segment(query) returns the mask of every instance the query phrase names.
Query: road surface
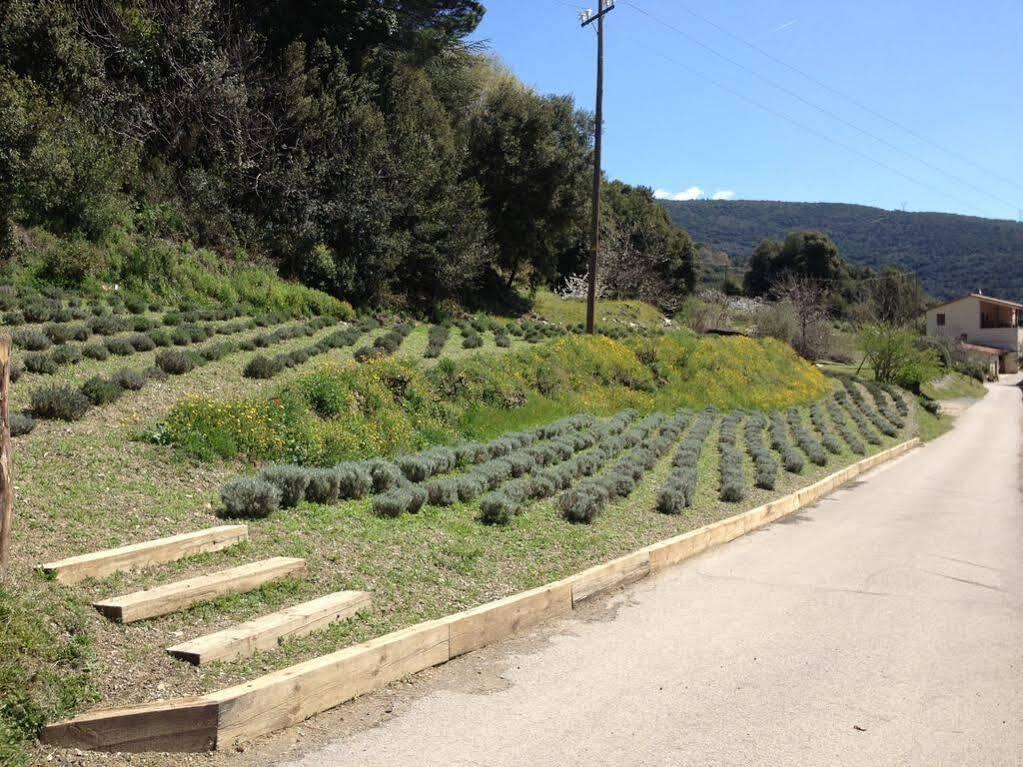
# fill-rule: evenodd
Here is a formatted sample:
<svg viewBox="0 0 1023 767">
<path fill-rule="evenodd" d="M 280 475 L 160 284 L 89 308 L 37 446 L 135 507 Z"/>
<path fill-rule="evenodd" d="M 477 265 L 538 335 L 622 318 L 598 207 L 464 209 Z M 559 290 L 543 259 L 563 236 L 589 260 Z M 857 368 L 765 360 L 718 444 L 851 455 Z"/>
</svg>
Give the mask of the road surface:
<svg viewBox="0 0 1023 767">
<path fill-rule="evenodd" d="M 877 471 L 804 512 L 710 552 L 615 596 L 611 615 L 572 618 L 549 627 L 541 644 L 518 650 L 515 642 L 439 668 L 417 695 L 376 726 L 329 739 L 288 767 L 404 765 L 771 765 L 978 765 L 1023 765 L 1023 503 L 1021 499 L 1021 391 L 1005 378 L 986 398 L 964 412 L 951 433 Z M 481 691 L 470 678 L 482 662 L 501 682 Z"/>
</svg>

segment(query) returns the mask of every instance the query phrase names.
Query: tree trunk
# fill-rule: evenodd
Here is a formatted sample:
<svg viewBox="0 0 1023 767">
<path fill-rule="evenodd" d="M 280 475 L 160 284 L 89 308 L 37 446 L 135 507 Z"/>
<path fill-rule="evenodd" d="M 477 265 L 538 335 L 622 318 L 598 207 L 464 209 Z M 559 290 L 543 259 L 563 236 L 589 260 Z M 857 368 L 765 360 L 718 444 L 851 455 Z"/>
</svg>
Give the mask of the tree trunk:
<svg viewBox="0 0 1023 767">
<path fill-rule="evenodd" d="M 10 536 L 13 512 L 13 485 L 11 469 L 10 448 L 9 409 L 8 398 L 12 340 L 10 336 L 1 336 L 0 341 L 0 568 L 5 568 L 9 563 Z"/>
</svg>

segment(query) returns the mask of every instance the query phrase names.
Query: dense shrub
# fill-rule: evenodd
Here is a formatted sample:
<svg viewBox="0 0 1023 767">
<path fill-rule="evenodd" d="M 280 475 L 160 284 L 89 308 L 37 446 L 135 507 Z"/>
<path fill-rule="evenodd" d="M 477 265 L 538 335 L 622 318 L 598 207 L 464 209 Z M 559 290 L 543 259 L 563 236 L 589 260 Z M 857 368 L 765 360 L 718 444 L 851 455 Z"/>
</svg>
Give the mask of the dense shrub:
<svg viewBox="0 0 1023 767">
<path fill-rule="evenodd" d="M 850 399 L 846 391 L 839 391 L 834 394 L 835 400 L 852 418 L 862 436 L 869 444 L 876 445 L 880 445 L 882 442 L 881 436 L 872 428 L 870 422 L 864 415 L 861 409 Z"/>
<path fill-rule="evenodd" d="M 243 370 L 243 375 L 248 378 L 261 379 L 267 379 L 271 378 L 283 369 L 283 365 L 275 360 L 272 360 L 262 355 L 257 355 L 248 362 Z"/>
<path fill-rule="evenodd" d="M 139 332 L 141 333 L 136 333 L 129 337 L 128 341 L 136 352 L 146 352 L 151 351 L 156 348 L 156 343 L 147 334 Z"/>
<path fill-rule="evenodd" d="M 849 376 L 839 376 L 840 380 L 857 408 L 873 425 L 879 431 L 886 436 L 893 437 L 897 436 L 898 430 L 891 420 L 885 417 L 867 402 L 858 384 Z"/>
<path fill-rule="evenodd" d="M 800 473 L 805 465 L 801 454 L 794 448 L 790 441 L 788 427 L 781 413 L 776 412 L 771 415 L 770 431 L 772 448 L 781 453 L 782 464 L 789 473 Z"/>
<path fill-rule="evenodd" d="M 195 360 L 189 353 L 182 350 L 172 349 L 165 349 L 157 353 L 155 360 L 156 366 L 165 372 L 171 375 L 181 375 L 190 372 L 195 366 Z"/>
<path fill-rule="evenodd" d="M 561 513 L 566 520 L 576 523 L 591 523 L 607 504 L 609 496 L 607 490 L 602 483 L 592 479 L 588 479 L 579 483 L 574 487 L 562 493 L 558 498 L 558 506 Z"/>
<path fill-rule="evenodd" d="M 85 344 L 82 348 L 82 354 L 88 358 L 101 361 L 109 358 L 110 352 L 104 344 L 98 342 Z"/>
<path fill-rule="evenodd" d="M 719 453 L 720 497 L 722 501 L 733 502 L 741 501 L 745 494 L 745 481 L 743 469 L 743 460 L 736 443 L 738 425 L 741 417 L 738 413 L 732 413 L 722 419 L 719 431 Z"/>
<path fill-rule="evenodd" d="M 130 340 L 125 337 L 112 337 L 107 339 L 105 343 L 108 350 L 113 354 L 121 356 L 127 356 L 135 353 L 135 349 Z"/>
<path fill-rule="evenodd" d="M 44 351 L 48 349 L 53 345 L 51 339 L 46 335 L 38 330 L 17 330 L 13 335 L 13 344 L 19 348 L 31 351 Z"/>
<path fill-rule="evenodd" d="M 394 518 L 404 513 L 416 514 L 420 510 L 427 500 L 426 491 L 421 487 L 409 484 L 404 484 L 374 496 L 372 500 L 372 510 L 377 516 Z"/>
<path fill-rule="evenodd" d="M 462 343 L 463 348 L 468 349 L 473 349 L 483 347 L 483 339 L 477 332 L 470 332 L 464 336 Z"/>
<path fill-rule="evenodd" d="M 119 318 L 107 315 L 100 315 L 92 318 L 86 323 L 92 332 L 99 335 L 108 336 L 121 332 L 126 329 L 125 323 Z"/>
<path fill-rule="evenodd" d="M 94 376 L 81 385 L 81 391 L 89 400 L 93 406 L 102 406 L 114 402 L 122 396 L 124 389 L 118 384 L 113 381 L 104 378 L 100 376 Z"/>
<path fill-rule="evenodd" d="M 706 439 L 717 418 L 717 413 L 713 410 L 707 410 L 698 418 L 693 423 L 673 458 L 673 467 L 659 494 L 656 506 L 658 511 L 669 514 L 680 514 L 684 509 L 695 502 L 698 473 L 698 463 Z"/>
<path fill-rule="evenodd" d="M 815 429 L 820 436 L 820 440 L 822 444 L 830 453 L 837 454 L 841 453 L 842 449 L 841 444 L 830 429 L 824 409 L 819 402 L 811 407 L 810 413 L 811 421 Z"/>
<path fill-rule="evenodd" d="M 458 483 L 456 479 L 451 478 L 432 480 L 426 487 L 429 503 L 433 505 L 442 506 L 450 506 L 459 500 Z"/>
<path fill-rule="evenodd" d="M 428 341 L 424 356 L 428 358 L 435 358 L 439 357 L 447 341 L 451 327 L 445 324 L 438 324 L 430 327 L 428 334 Z"/>
<path fill-rule="evenodd" d="M 46 325 L 43 329 L 43 332 L 54 345 L 61 345 L 66 343 L 70 338 L 70 329 L 68 325 L 61 323 L 54 323 Z"/>
<path fill-rule="evenodd" d="M 276 487 L 280 492 L 280 508 L 285 509 L 295 507 L 304 499 L 306 489 L 310 480 L 310 475 L 307 469 L 292 465 L 273 465 L 265 468 L 258 477 Z"/>
<path fill-rule="evenodd" d="M 334 504 L 340 499 L 340 479 L 337 470 L 332 468 L 308 469 L 308 483 L 305 490 L 305 499 L 311 503 L 328 504 Z"/>
<path fill-rule="evenodd" d="M 820 442 L 814 438 L 807 428 L 798 409 L 793 408 L 788 411 L 787 420 L 797 444 L 813 463 L 823 467 L 827 462 L 827 456 Z"/>
<path fill-rule="evenodd" d="M 59 366 L 64 365 L 77 364 L 82 361 L 83 351 L 76 345 L 64 345 L 54 348 L 50 353 L 51 360 Z"/>
<path fill-rule="evenodd" d="M 337 465 L 334 470 L 338 477 L 339 497 L 343 499 L 356 499 L 361 498 L 373 490 L 373 478 L 368 468 L 363 464 L 352 462 L 346 462 Z"/>
<path fill-rule="evenodd" d="M 59 367 L 56 361 L 47 353 L 37 353 L 27 355 L 24 359 L 24 365 L 26 370 L 33 373 L 48 375 L 56 373 Z"/>
<path fill-rule="evenodd" d="M 31 393 L 31 411 L 34 416 L 45 419 L 72 421 L 78 420 L 84 416 L 91 406 L 89 399 L 80 391 L 68 386 L 40 387 Z"/>
<path fill-rule="evenodd" d="M 225 508 L 225 516 L 235 518 L 265 518 L 280 508 L 282 496 L 280 488 L 264 479 L 253 477 L 247 477 L 234 480 L 224 485 L 221 490 L 221 498 Z"/>
<path fill-rule="evenodd" d="M 27 413 L 14 412 L 9 414 L 9 423 L 10 433 L 12 437 L 17 437 L 25 435 L 33 431 L 36 425 L 35 419 Z"/>
<path fill-rule="evenodd" d="M 123 368 L 115 373 L 111 378 L 111 381 L 125 390 L 130 391 L 138 391 L 144 388 L 146 381 L 145 377 L 141 373 L 127 368 Z"/>
<path fill-rule="evenodd" d="M 10 365 L 9 372 L 10 383 L 16 383 L 25 372 L 25 368 L 21 365 L 17 363 Z"/>
<path fill-rule="evenodd" d="M 865 454 L 865 447 L 861 440 L 859 440 L 850 428 L 843 414 L 843 410 L 837 399 L 837 392 L 835 397 L 828 398 L 824 403 L 832 422 L 852 452 L 861 455 Z"/>
<path fill-rule="evenodd" d="M 521 504 L 510 497 L 504 492 L 496 491 L 485 494 L 480 500 L 480 518 L 483 523 L 493 525 L 505 525 L 510 523 L 519 510 Z"/>
<path fill-rule="evenodd" d="M 768 422 L 762 413 L 756 413 L 748 416 L 744 427 L 747 451 L 754 463 L 755 473 L 754 483 L 757 488 L 772 490 L 776 487 L 779 462 L 763 441 L 763 434 Z"/>
</svg>

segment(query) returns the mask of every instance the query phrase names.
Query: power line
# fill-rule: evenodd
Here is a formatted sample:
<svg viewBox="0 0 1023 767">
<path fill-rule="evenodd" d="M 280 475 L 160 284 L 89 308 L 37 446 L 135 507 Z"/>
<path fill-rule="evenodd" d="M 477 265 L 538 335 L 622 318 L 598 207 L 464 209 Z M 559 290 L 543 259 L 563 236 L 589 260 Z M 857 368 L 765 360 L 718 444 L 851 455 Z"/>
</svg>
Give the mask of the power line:
<svg viewBox="0 0 1023 767">
<path fill-rule="evenodd" d="M 981 171 L 1023 192 L 1023 186 L 1012 180 L 956 152 L 941 145 L 900 122 L 874 109 L 851 96 L 831 86 L 796 66 L 772 54 L 763 48 L 683 5 L 677 5 L 686 13 L 748 47 L 768 59 L 794 72 L 815 85 L 852 104 L 863 111 L 903 131 L 921 142 Z"/>
<path fill-rule="evenodd" d="M 662 53 L 656 53 L 660 57 L 695 76 L 705 80 L 716 87 L 818 138 L 841 148 L 933 193 L 945 197 L 969 208 L 974 207 L 973 204 L 909 175 L 894 167 L 850 145 L 844 143 L 823 132 L 811 127 L 724 84 L 706 74 Z M 643 48 L 649 48 L 648 44 L 644 43 Z"/>
<path fill-rule="evenodd" d="M 652 14 L 629 0 L 623 0 L 623 4 L 627 5 L 646 17 L 672 31 L 724 61 L 742 70 L 826 116 L 867 137 L 967 187 L 1000 203 L 1013 210 L 1019 210 L 1017 205 L 974 184 L 898 146 L 869 130 L 861 127 L 837 114 L 811 101 L 795 91 L 779 83 L 704 43 L 697 38 L 674 25 Z"/>
</svg>

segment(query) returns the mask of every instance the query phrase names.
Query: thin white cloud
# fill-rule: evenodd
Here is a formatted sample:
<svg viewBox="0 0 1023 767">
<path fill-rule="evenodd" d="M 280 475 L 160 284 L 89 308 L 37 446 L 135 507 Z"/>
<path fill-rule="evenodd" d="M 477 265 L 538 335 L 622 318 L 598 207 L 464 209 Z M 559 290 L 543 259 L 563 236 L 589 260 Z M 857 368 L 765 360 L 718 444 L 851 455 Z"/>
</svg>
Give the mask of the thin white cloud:
<svg viewBox="0 0 1023 767">
<path fill-rule="evenodd" d="M 771 30 L 771 34 L 777 33 L 785 30 L 792 27 L 798 23 L 798 19 L 793 19 L 786 22 Z"/>
<path fill-rule="evenodd" d="M 704 190 L 697 186 L 693 186 L 681 192 L 676 193 L 663 189 L 655 189 L 654 194 L 655 199 L 682 201 L 699 199 L 705 196 Z"/>
<path fill-rule="evenodd" d="M 713 200 L 730 200 L 734 199 L 736 193 L 732 190 L 719 190 L 714 193 L 711 198 Z"/>
</svg>

